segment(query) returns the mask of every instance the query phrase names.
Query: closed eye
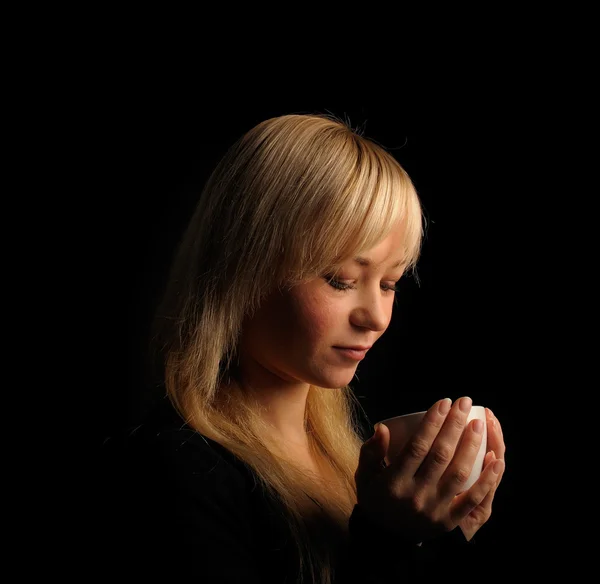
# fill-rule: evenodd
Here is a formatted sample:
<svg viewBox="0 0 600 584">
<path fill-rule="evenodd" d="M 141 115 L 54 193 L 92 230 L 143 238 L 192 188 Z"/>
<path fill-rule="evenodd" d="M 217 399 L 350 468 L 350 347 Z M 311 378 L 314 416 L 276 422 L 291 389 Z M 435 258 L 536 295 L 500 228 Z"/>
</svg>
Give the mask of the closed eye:
<svg viewBox="0 0 600 584">
<path fill-rule="evenodd" d="M 331 286 L 337 290 L 346 291 L 351 289 L 355 289 L 355 286 L 350 284 L 346 284 L 329 276 L 325 276 L 324 278 L 328 283 Z M 391 291 L 394 292 L 400 291 L 399 290 L 396 285 L 390 286 L 382 283 L 381 289 L 387 292 Z"/>
</svg>

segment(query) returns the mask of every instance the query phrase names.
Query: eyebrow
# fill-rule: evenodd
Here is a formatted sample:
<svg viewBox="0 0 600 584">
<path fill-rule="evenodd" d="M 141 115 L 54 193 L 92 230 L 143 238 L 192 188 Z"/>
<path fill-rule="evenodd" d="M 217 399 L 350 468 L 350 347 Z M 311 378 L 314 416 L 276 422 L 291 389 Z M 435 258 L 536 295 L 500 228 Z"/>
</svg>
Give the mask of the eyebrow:
<svg viewBox="0 0 600 584">
<path fill-rule="evenodd" d="M 368 258 L 360 257 L 362 256 L 358 256 L 354 258 L 355 262 L 362 266 L 370 266 L 372 262 Z M 398 262 L 391 266 L 393 269 L 401 266 L 404 262 L 405 261 L 401 258 Z"/>
</svg>

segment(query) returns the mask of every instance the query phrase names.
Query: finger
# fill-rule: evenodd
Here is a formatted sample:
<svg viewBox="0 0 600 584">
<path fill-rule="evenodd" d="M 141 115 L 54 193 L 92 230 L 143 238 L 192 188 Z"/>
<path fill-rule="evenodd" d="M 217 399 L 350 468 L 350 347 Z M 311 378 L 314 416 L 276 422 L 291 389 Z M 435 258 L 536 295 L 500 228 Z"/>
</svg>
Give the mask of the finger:
<svg viewBox="0 0 600 584">
<path fill-rule="evenodd" d="M 496 452 L 498 458 L 504 458 L 505 446 L 503 433 L 501 425 L 499 421 L 493 412 L 488 408 L 486 408 L 486 419 L 490 429 L 496 436 L 496 440 L 498 443 L 499 447 Z"/>
<path fill-rule="evenodd" d="M 493 450 L 489 450 L 486 454 L 484 458 L 483 468 L 487 467 L 487 465 L 494 461 L 496 458 L 495 454 Z"/>
<path fill-rule="evenodd" d="M 455 497 L 451 505 L 450 512 L 451 519 L 454 524 L 458 524 L 466 517 L 477 507 L 482 504 L 490 492 L 496 488 L 498 479 L 504 468 L 504 460 L 498 459 L 486 467 L 476 482 L 468 490 L 461 493 Z"/>
<path fill-rule="evenodd" d="M 383 468 L 382 462 L 387 452 L 389 446 L 390 436 L 389 430 L 385 424 L 379 423 L 376 424 L 373 436 L 362 445 L 360 450 L 358 466 L 355 475 L 355 479 L 358 483 L 370 478 L 380 472 Z"/>
<path fill-rule="evenodd" d="M 405 445 L 400 452 L 391 462 L 390 468 L 392 473 L 397 477 L 404 476 L 413 477 L 427 456 L 435 439 L 443 426 L 446 419 L 452 407 L 452 402 L 448 397 L 435 403 L 425 414 L 418 428 Z"/>
<path fill-rule="evenodd" d="M 497 480 L 480 505 L 485 513 L 491 514 L 492 506 L 493 499 L 501 480 L 504 473 L 505 467 L 505 463 L 501 471 L 497 476 Z M 489 464 L 493 464 L 497 460 L 492 450 L 492 456 Z M 487 469 L 486 465 L 483 470 Z"/>
<path fill-rule="evenodd" d="M 505 458 L 505 450 L 506 452 L 504 437 L 502 427 L 497 417 L 493 414 L 494 416 L 494 426 L 498 429 L 502 446 L 502 453 L 501 451 L 502 456 L 498 458 L 506 459 Z"/>
<path fill-rule="evenodd" d="M 488 439 L 488 450 L 494 450 L 497 458 L 505 459 L 505 446 L 500 425 L 497 419 L 491 411 L 486 407 L 486 419 L 488 431 L 487 437 Z"/>
<path fill-rule="evenodd" d="M 430 451 L 424 462 L 415 475 L 415 479 L 421 484 L 438 482 L 453 460 L 462 436 L 472 404 L 471 398 L 463 397 L 455 402 L 442 427 L 435 439 Z"/>
<path fill-rule="evenodd" d="M 460 492 L 464 489 L 466 483 L 471 473 L 482 442 L 485 425 L 481 419 L 475 419 L 470 422 L 465 430 L 455 454 L 450 464 L 444 472 L 439 482 L 439 493 L 442 499 L 451 500 Z"/>
</svg>

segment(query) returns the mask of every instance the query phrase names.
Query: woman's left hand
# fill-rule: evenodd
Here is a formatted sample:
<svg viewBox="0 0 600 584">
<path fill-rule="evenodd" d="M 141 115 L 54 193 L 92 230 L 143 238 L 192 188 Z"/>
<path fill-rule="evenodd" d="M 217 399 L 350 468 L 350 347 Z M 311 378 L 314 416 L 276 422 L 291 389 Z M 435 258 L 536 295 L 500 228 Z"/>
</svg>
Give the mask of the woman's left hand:
<svg viewBox="0 0 600 584">
<path fill-rule="evenodd" d="M 467 540 L 470 540 L 483 524 L 487 522 L 491 515 L 492 509 L 492 504 L 496 490 L 501 481 L 505 469 L 504 465 L 495 484 L 490 490 L 480 504 L 473 508 L 471 512 L 458 524 Z M 489 465 L 494 463 L 496 459 L 500 459 L 504 461 L 505 455 L 505 447 L 502 430 L 499 422 L 490 409 L 486 408 L 487 440 L 487 452 L 484 461 L 483 469 Z"/>
</svg>

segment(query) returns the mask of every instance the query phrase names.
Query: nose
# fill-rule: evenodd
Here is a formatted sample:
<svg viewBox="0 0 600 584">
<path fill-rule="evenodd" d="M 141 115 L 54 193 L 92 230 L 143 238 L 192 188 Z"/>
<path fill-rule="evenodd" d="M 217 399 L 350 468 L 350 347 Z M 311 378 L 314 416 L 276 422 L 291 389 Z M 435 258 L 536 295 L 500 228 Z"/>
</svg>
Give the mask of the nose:
<svg viewBox="0 0 600 584">
<path fill-rule="evenodd" d="M 357 295 L 358 300 L 356 305 L 352 308 L 350 319 L 353 325 L 379 332 L 385 331 L 390 323 L 393 305 L 393 297 L 386 298 L 378 285 L 374 290 L 366 290 L 361 294 Z"/>
</svg>

